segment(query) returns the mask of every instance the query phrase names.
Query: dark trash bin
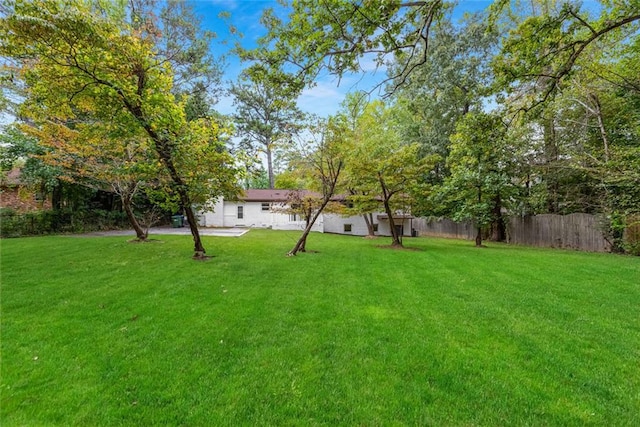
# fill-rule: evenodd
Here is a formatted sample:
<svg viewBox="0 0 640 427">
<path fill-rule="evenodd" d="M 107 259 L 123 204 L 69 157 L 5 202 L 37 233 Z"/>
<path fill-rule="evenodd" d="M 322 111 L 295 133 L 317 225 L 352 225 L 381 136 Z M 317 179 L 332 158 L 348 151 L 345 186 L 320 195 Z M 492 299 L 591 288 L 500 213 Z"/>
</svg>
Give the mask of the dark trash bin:
<svg viewBox="0 0 640 427">
<path fill-rule="evenodd" d="M 172 224 L 173 228 L 178 228 L 183 227 L 183 216 L 181 215 L 174 215 L 170 218 L 172 219 Z"/>
</svg>

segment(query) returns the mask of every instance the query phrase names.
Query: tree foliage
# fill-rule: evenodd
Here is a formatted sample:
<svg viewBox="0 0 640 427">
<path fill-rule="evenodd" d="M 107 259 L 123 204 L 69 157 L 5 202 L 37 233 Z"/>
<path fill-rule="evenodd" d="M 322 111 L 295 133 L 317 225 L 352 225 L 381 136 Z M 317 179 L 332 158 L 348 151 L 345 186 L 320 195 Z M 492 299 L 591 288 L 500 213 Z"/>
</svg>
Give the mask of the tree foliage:
<svg viewBox="0 0 640 427">
<path fill-rule="evenodd" d="M 298 200 L 292 200 L 291 202 L 298 205 L 296 209 L 301 209 L 306 222 L 304 231 L 292 249 L 288 252 L 288 256 L 294 256 L 299 252 L 306 250 L 306 241 L 311 229 L 318 218 L 331 202 L 339 188 L 345 163 L 344 153 L 341 149 L 344 143 L 345 131 L 345 124 L 339 115 L 325 120 L 319 120 L 311 130 L 311 135 L 316 138 L 300 149 L 296 165 L 302 179 L 308 183 L 308 188 L 317 192 L 318 196 L 313 194 L 293 192 L 292 194 L 298 194 Z"/>
<path fill-rule="evenodd" d="M 372 61 L 378 68 L 394 57 L 403 58 L 406 66 L 398 69 L 389 79 L 399 85 L 418 67 L 426 61 L 432 25 L 439 20 L 447 6 L 440 0 L 405 2 L 399 0 L 380 2 L 359 2 L 299 0 L 292 3 L 288 20 L 281 20 L 271 8 L 261 18 L 269 33 L 261 41 L 262 48 L 246 55 L 251 58 L 258 59 L 273 69 L 289 71 L 295 80 L 308 84 L 323 70 L 340 77 L 349 72 L 363 72 L 365 61 Z"/>
<path fill-rule="evenodd" d="M 267 162 L 268 188 L 275 189 L 274 157 L 278 149 L 291 143 L 294 136 L 301 131 L 304 116 L 297 106 L 296 101 L 297 93 L 279 85 L 267 76 L 250 69 L 240 76 L 238 82 L 231 86 L 230 92 L 234 97 L 234 103 L 236 110 L 234 117 L 238 135 L 242 138 L 239 146 L 259 161 L 257 154 L 264 154 Z"/>
<path fill-rule="evenodd" d="M 448 166 L 451 172 L 442 185 L 439 196 L 449 214 L 456 220 L 472 220 L 477 227 L 476 246 L 482 246 L 482 229 L 492 223 L 501 220 L 501 211 L 504 201 L 510 200 L 511 186 L 511 176 L 509 168 L 510 152 L 507 142 L 507 130 L 499 115 L 483 113 L 470 113 L 461 120 L 451 138 L 451 152 L 447 159 Z"/>
<path fill-rule="evenodd" d="M 624 40 L 638 31 L 640 20 L 640 2 L 636 0 L 623 1 L 603 4 L 599 16 L 594 17 L 578 2 L 560 2 L 557 6 L 548 1 L 543 1 L 544 13 L 532 16 L 527 16 L 513 28 L 503 42 L 502 51 L 495 59 L 495 69 L 501 80 L 501 86 L 508 89 L 522 99 L 521 109 L 528 110 L 546 101 L 566 84 L 572 75 L 584 68 L 589 68 L 589 61 L 593 54 L 603 48 L 603 43 L 607 45 L 624 44 Z M 493 19 L 496 20 L 500 14 L 510 7 L 507 1 L 502 0 L 493 4 Z"/>
<path fill-rule="evenodd" d="M 401 238 L 395 226 L 395 217 L 408 213 L 412 204 L 412 196 L 419 186 L 422 177 L 432 169 L 435 157 L 431 156 L 427 157 L 421 156 L 419 144 L 403 141 L 399 131 L 399 124 L 403 119 L 400 110 L 386 107 L 381 101 L 374 101 L 366 106 L 357 121 L 357 125 L 348 144 L 344 149 L 347 153 L 346 185 L 351 193 L 350 199 L 354 204 L 354 210 L 364 214 L 382 206 L 388 219 L 392 236 L 392 246 L 402 246 Z"/>
<path fill-rule="evenodd" d="M 140 12 L 153 6 L 149 2 L 131 2 L 128 9 L 119 4 L 77 3 L 72 5 L 38 1 L 10 3 L 8 15 L 1 19 L 0 52 L 16 61 L 18 67 L 15 71 L 25 83 L 27 90 L 20 112 L 39 133 L 47 123 L 55 126 L 63 138 L 66 131 L 84 134 L 78 141 L 90 141 L 89 133 L 108 124 L 113 127 L 117 137 L 125 143 L 142 138 L 147 140 L 156 162 L 160 165 L 187 216 L 193 237 L 196 256 L 202 256 L 204 252 L 192 205 L 234 190 L 235 167 L 219 137 L 224 131 L 210 121 L 202 120 L 186 121 L 183 103 L 177 101 L 175 95 L 190 84 L 189 77 L 194 68 L 205 74 L 210 58 L 196 38 L 198 30 L 183 20 L 190 16 L 170 13 L 173 8 L 186 9 L 174 2 L 169 2 L 157 21 L 154 14 Z"/>
</svg>

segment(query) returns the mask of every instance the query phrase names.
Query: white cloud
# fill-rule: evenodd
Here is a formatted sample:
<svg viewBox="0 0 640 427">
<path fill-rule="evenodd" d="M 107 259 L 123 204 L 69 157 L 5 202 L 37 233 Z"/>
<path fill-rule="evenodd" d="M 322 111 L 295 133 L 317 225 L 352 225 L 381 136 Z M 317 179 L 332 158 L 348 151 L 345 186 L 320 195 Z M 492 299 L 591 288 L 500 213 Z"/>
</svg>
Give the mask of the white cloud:
<svg viewBox="0 0 640 427">
<path fill-rule="evenodd" d="M 298 99 L 298 105 L 303 111 L 316 114 L 320 116 L 327 116 L 335 113 L 339 108 L 340 104 L 345 97 L 344 90 L 336 86 L 336 82 L 321 82 L 317 83 L 314 87 L 308 88 L 304 90 Z"/>
<path fill-rule="evenodd" d="M 212 5 L 219 7 L 225 8 L 227 10 L 233 10 L 237 9 L 239 5 L 237 0 L 210 0 Z"/>
<path fill-rule="evenodd" d="M 229 115 L 235 113 L 235 108 L 233 105 L 234 98 L 229 95 L 219 96 L 217 103 L 213 107 L 213 109 L 222 114 Z"/>
<path fill-rule="evenodd" d="M 378 55 L 372 54 L 365 54 L 359 62 L 360 68 L 363 72 L 367 73 L 371 72 L 372 73 L 380 72 L 384 73 L 386 69 L 386 65 L 379 65 L 376 60 Z"/>
</svg>

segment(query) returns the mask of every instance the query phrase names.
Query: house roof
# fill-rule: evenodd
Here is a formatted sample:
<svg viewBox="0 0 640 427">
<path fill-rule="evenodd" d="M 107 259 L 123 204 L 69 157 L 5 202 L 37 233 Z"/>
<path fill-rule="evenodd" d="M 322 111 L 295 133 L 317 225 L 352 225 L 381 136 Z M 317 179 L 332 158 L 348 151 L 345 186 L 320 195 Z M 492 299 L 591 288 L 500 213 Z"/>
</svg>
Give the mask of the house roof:
<svg viewBox="0 0 640 427">
<path fill-rule="evenodd" d="M 299 190 L 267 189 L 246 189 L 243 194 L 239 195 L 238 199 L 247 202 L 283 202 L 287 201 L 288 197 L 292 192 L 295 192 Z M 317 195 L 316 193 L 306 190 L 300 190 L 305 195 Z"/>
</svg>

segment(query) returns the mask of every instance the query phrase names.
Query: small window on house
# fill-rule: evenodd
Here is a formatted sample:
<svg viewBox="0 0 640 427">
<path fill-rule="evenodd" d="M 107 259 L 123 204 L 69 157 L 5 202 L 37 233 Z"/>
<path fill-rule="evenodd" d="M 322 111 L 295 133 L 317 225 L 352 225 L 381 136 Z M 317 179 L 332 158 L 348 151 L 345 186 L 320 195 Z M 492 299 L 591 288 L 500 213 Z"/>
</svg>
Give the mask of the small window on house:
<svg viewBox="0 0 640 427">
<path fill-rule="evenodd" d="M 344 232 L 351 232 L 352 230 L 352 224 L 344 224 Z"/>
<path fill-rule="evenodd" d="M 237 209 L 237 218 L 239 219 L 243 219 L 243 206 L 238 206 Z"/>
<path fill-rule="evenodd" d="M 261 206 L 261 210 L 264 211 L 269 211 L 270 209 L 270 203 L 262 203 Z"/>
<path fill-rule="evenodd" d="M 374 223 L 373 226 L 373 230 L 374 232 L 378 232 L 378 225 L 379 225 L 378 223 Z"/>
<path fill-rule="evenodd" d="M 293 213 L 289 215 L 289 218 L 290 222 L 296 222 L 297 220 L 297 214 Z"/>
</svg>

